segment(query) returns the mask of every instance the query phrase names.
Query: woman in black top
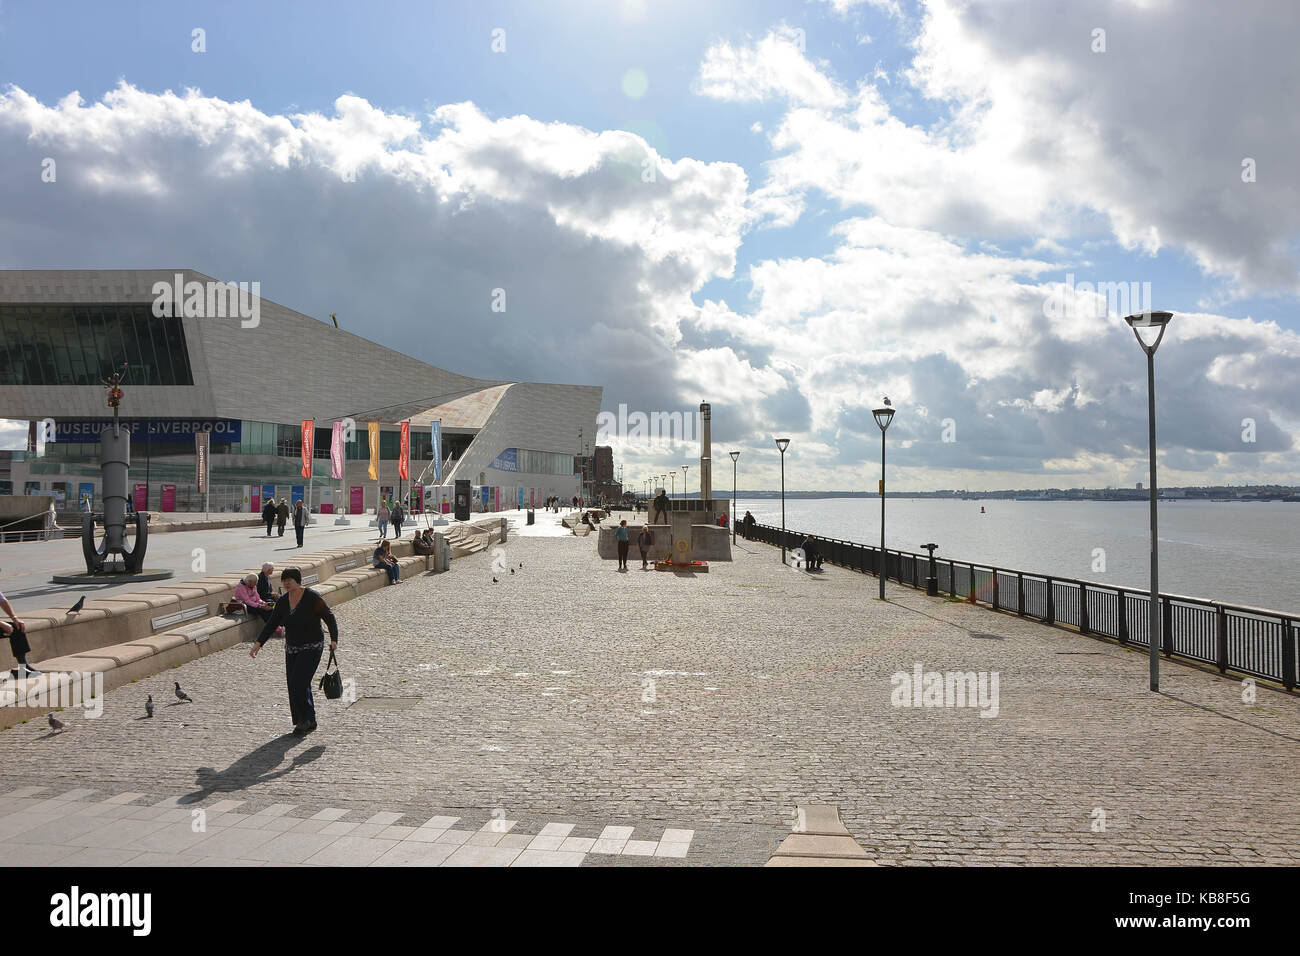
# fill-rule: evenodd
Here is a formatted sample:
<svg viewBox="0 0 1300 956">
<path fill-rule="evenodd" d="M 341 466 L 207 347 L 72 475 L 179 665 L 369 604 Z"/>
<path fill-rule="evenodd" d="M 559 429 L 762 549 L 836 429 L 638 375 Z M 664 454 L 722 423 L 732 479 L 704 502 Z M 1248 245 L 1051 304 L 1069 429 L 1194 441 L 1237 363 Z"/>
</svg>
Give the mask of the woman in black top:
<svg viewBox="0 0 1300 956">
<path fill-rule="evenodd" d="M 278 626 L 285 628 L 286 674 L 290 704 L 295 736 L 301 737 L 317 729 L 311 685 L 322 655 L 324 643 L 320 627 L 323 621 L 329 632 L 331 653 L 337 649 L 338 628 L 335 616 L 318 593 L 302 586 L 300 569 L 288 566 L 281 574 L 281 584 L 285 589 L 250 652 L 253 659 Z"/>
</svg>

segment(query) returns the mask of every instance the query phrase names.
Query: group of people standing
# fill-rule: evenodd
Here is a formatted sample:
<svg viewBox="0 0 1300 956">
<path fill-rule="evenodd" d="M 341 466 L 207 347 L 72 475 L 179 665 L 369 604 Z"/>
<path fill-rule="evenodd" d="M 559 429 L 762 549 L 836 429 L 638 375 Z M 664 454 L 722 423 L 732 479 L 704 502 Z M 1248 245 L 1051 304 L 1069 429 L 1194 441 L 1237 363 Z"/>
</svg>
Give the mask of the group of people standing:
<svg viewBox="0 0 1300 956">
<path fill-rule="evenodd" d="M 395 503 L 390 507 L 388 503 L 381 501 L 376 513 L 380 539 L 386 538 L 388 526 L 391 521 L 394 531 L 394 536 L 400 538 L 402 525 L 406 519 L 406 514 L 400 502 Z"/>
<path fill-rule="evenodd" d="M 627 526 L 627 522 L 624 518 L 615 530 L 615 536 L 618 552 L 618 571 L 628 571 L 627 563 L 630 546 L 630 532 Z M 654 541 L 653 533 L 648 526 L 643 524 L 637 538 L 637 542 L 642 563 L 642 570 L 648 570 L 648 552 Z"/>
<path fill-rule="evenodd" d="M 277 527 L 279 536 L 283 538 L 286 525 L 292 515 L 294 528 L 298 547 L 303 547 L 305 528 L 309 520 L 308 513 L 301 500 L 296 501 L 291 509 L 285 498 L 281 497 L 277 503 L 274 498 L 267 498 L 261 513 L 262 520 L 266 526 L 266 537 L 270 537 L 273 524 Z"/>
</svg>

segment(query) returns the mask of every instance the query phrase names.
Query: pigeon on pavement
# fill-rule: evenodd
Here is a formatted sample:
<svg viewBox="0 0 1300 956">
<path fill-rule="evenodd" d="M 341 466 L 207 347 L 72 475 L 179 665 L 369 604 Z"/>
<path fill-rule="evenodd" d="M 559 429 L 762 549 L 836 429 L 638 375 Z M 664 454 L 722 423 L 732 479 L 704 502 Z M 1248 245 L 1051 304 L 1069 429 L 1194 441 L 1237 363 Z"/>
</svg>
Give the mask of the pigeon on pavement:
<svg viewBox="0 0 1300 956">
<path fill-rule="evenodd" d="M 193 702 L 191 698 L 181 689 L 179 682 L 175 682 L 175 686 L 174 693 L 178 700 L 186 702 Z"/>
<path fill-rule="evenodd" d="M 146 702 L 145 708 L 147 717 L 152 718 L 154 715 L 154 704 L 151 693 Z"/>
<path fill-rule="evenodd" d="M 83 608 L 85 601 L 85 597 L 83 594 L 74 605 L 67 613 L 72 614 L 78 613 Z"/>
<path fill-rule="evenodd" d="M 59 720 L 52 713 L 48 715 L 48 722 L 50 727 L 55 731 L 61 731 L 65 728 L 65 724 Z"/>
<path fill-rule="evenodd" d="M 499 583 L 497 578 L 494 576 L 493 575 L 492 582 L 495 583 Z"/>
</svg>

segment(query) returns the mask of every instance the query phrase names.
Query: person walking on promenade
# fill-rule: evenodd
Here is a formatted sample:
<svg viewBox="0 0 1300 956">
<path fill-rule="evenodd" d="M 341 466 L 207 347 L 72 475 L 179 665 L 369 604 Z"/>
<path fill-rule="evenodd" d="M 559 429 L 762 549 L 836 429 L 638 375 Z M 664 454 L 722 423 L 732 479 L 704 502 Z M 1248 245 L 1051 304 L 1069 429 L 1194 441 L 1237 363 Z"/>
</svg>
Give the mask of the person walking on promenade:
<svg viewBox="0 0 1300 956">
<path fill-rule="evenodd" d="M 244 606 L 250 614 L 255 614 L 264 621 L 268 619 L 272 613 L 273 605 L 262 598 L 257 591 L 259 576 L 250 572 L 239 583 L 236 587 L 233 599 Z"/>
<path fill-rule="evenodd" d="M 377 516 L 377 523 L 379 532 L 379 536 L 381 540 L 387 537 L 388 525 L 391 512 L 386 502 L 381 501 L 376 512 Z"/>
<path fill-rule="evenodd" d="M 276 510 L 276 519 L 279 537 L 283 537 L 286 524 L 289 518 L 290 510 L 285 498 L 281 497 Z"/>
<path fill-rule="evenodd" d="M 391 519 L 395 533 L 394 537 L 401 537 L 401 528 L 406 516 L 403 508 L 401 502 L 396 502 L 391 511 Z"/>
<path fill-rule="evenodd" d="M 304 533 L 308 518 L 308 514 L 301 500 L 295 502 L 294 511 L 294 528 L 297 541 L 297 547 L 302 549 L 304 541 Z"/>
<path fill-rule="evenodd" d="M 389 584 L 396 584 L 400 579 L 401 567 L 395 556 L 391 553 L 389 540 L 384 540 L 374 551 L 372 557 L 372 566 L 377 569 L 382 569 L 388 574 Z"/>
<path fill-rule="evenodd" d="M 281 626 L 285 628 L 286 676 L 294 736 L 302 737 L 318 729 L 311 686 L 324 649 L 321 623 L 328 628 L 331 654 L 338 649 L 338 626 L 334 614 L 320 595 L 312 589 L 302 587 L 301 572 L 297 567 L 287 567 L 281 574 L 281 583 L 285 590 L 250 651 L 250 656 L 255 658 L 270 636 Z"/>
<path fill-rule="evenodd" d="M 272 525 L 276 522 L 277 512 L 275 503 L 273 499 L 268 498 L 263 507 L 261 513 L 262 520 L 266 526 L 266 536 L 271 537 Z"/>
<path fill-rule="evenodd" d="M 9 617 L 9 621 L 0 621 L 0 636 L 8 636 L 12 655 L 17 666 L 11 673 L 18 680 L 43 673 L 27 663 L 27 656 L 30 652 L 30 645 L 27 638 L 24 622 L 18 618 L 4 594 L 0 592 L 0 609 Z"/>
<path fill-rule="evenodd" d="M 623 519 L 615 530 L 615 537 L 617 544 L 617 548 L 619 565 L 618 570 L 623 571 L 627 571 L 627 561 L 629 549 L 629 535 L 626 519 Z"/>
<path fill-rule="evenodd" d="M 638 535 L 637 542 L 642 562 L 642 570 L 648 569 L 648 551 L 653 543 L 653 534 L 647 525 L 643 525 Z"/>
<path fill-rule="evenodd" d="M 752 537 L 753 528 L 756 522 L 751 512 L 747 510 L 744 518 L 742 522 L 743 530 L 743 535 L 747 540 Z"/>
</svg>

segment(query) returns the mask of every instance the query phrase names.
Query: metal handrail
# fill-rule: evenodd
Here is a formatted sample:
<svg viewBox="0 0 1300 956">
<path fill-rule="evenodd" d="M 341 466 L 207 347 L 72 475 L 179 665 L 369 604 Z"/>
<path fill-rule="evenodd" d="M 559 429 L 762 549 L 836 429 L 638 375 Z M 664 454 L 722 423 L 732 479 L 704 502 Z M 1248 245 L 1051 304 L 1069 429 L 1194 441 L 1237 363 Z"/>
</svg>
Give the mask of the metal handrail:
<svg viewBox="0 0 1300 956">
<path fill-rule="evenodd" d="M 1051 625 L 1070 624 L 1086 635 L 1117 639 L 1122 644 L 1148 645 L 1146 615 L 1129 609 L 1130 600 L 1149 604 L 1150 590 L 998 567 L 984 563 L 934 558 L 939 591 L 956 598 L 1037 619 Z M 1300 684 L 1300 613 L 1231 604 L 1199 597 L 1160 592 L 1156 599 L 1163 609 L 1162 650 L 1165 656 L 1215 665 L 1222 674 L 1229 670 L 1282 683 L 1289 690 Z M 818 543 L 825 561 L 873 575 L 879 568 L 879 547 L 827 537 L 786 529 L 786 547 L 808 536 Z M 885 576 L 917 589 L 925 588 L 922 567 L 928 577 L 929 555 L 885 548 Z M 781 528 L 755 524 L 750 539 L 780 545 Z M 1035 585 L 1035 593 L 1027 594 L 1026 583 Z M 1014 585 L 1014 595 L 1000 593 Z"/>
<path fill-rule="evenodd" d="M 0 531 L 14 524 L 40 517 L 44 517 L 48 515 L 49 509 L 47 508 L 27 516 L 16 519 L 13 521 L 0 525 Z"/>
</svg>

